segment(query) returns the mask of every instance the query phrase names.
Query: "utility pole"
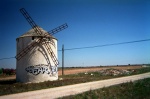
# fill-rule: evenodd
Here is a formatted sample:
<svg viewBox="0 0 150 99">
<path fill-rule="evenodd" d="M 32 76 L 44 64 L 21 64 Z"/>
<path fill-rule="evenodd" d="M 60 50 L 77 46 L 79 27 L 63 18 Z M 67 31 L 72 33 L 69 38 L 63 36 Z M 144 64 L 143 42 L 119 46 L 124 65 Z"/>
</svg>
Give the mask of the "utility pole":
<svg viewBox="0 0 150 99">
<path fill-rule="evenodd" d="M 64 75 L 64 45 L 62 45 L 62 75 Z"/>
</svg>

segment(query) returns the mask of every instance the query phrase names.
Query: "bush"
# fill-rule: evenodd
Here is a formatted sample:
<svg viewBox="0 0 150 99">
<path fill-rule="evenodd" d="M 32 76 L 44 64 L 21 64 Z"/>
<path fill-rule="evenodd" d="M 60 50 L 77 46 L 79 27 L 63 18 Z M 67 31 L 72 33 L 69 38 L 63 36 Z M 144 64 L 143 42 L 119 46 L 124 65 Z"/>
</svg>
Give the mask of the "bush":
<svg viewBox="0 0 150 99">
<path fill-rule="evenodd" d="M 0 70 L 0 74 L 3 74 L 2 69 L 1 67 Z"/>
<path fill-rule="evenodd" d="M 15 69 L 3 69 L 2 67 L 2 73 L 5 75 L 14 75 L 15 73 Z"/>
</svg>

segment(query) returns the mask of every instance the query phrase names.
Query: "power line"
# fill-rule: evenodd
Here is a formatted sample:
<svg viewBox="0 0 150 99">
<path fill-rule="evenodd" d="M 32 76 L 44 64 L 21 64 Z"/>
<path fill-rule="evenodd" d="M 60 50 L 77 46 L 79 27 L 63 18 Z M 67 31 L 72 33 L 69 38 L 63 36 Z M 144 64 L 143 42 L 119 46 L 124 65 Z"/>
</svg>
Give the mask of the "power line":
<svg viewBox="0 0 150 99">
<path fill-rule="evenodd" d="M 10 57 L 8 58 L 1 58 L 0 60 L 11 59 L 16 57 Z"/>
<path fill-rule="evenodd" d="M 65 50 L 73 50 L 86 49 L 90 48 L 103 47 L 108 46 L 119 45 L 124 44 L 135 43 L 147 41 L 150 41 L 150 39 L 143 39 L 145 40 L 141 40 L 131 41 L 118 43 L 113 43 L 100 45 L 93 46 L 81 47 L 74 48 L 64 49 Z M 57 51 L 61 51 L 63 50 L 59 50 Z"/>
<path fill-rule="evenodd" d="M 108 46 L 119 45 L 123 44 L 136 43 L 141 42 L 150 41 L 150 39 L 143 39 L 145 40 L 141 40 L 131 41 L 118 43 L 113 43 L 100 45 L 93 46 L 81 47 L 73 48 L 63 49 L 66 50 L 73 50 L 86 49 L 90 48 L 103 47 Z M 8 58 L 1 58 L 0 60 L 11 59 L 16 57 L 10 57 Z M 61 51 L 63 50 L 59 50 L 57 51 Z"/>
</svg>

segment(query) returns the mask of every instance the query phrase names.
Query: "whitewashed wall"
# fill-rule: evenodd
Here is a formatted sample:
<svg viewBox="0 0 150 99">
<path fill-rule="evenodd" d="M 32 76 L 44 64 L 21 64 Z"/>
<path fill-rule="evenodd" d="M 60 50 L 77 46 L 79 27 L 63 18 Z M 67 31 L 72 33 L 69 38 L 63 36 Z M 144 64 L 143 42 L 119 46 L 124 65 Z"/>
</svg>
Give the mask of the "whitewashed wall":
<svg viewBox="0 0 150 99">
<path fill-rule="evenodd" d="M 58 78 L 58 73 L 57 68 L 54 64 L 51 58 L 47 52 L 43 44 L 39 44 L 35 47 L 18 61 L 16 59 L 16 80 L 19 82 L 27 83 L 32 82 L 41 82 L 50 80 L 50 81 L 59 79 Z M 27 46 L 35 40 L 32 40 L 32 37 L 20 37 L 22 38 L 18 38 L 17 43 L 17 53 L 18 53 Z M 52 40 L 55 42 L 55 46 L 54 46 L 49 43 L 48 43 L 51 47 L 57 58 L 57 40 L 55 39 Z M 51 63 L 51 66 L 48 65 L 49 62 Z M 47 59 L 49 60 L 48 62 Z"/>
</svg>

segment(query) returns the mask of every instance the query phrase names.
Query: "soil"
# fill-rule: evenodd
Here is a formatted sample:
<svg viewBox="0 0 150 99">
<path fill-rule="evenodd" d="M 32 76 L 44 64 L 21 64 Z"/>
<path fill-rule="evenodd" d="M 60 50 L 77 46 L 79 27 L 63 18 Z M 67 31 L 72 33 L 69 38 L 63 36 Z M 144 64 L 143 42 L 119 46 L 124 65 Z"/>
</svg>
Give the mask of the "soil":
<svg viewBox="0 0 150 99">
<path fill-rule="evenodd" d="M 108 67 L 104 66 L 106 67 L 92 67 L 78 68 L 73 68 L 65 69 L 64 71 L 64 75 L 73 74 L 81 73 L 90 72 L 98 71 L 104 69 L 112 68 L 117 69 L 121 69 L 125 70 L 130 69 L 139 69 L 143 67 L 141 66 L 106 66 Z M 60 74 L 58 75 L 62 75 L 62 70 L 60 69 L 58 73 Z"/>
<path fill-rule="evenodd" d="M 105 67 L 107 66 L 103 67 L 90 67 L 76 68 L 78 67 L 74 68 L 68 68 L 64 69 L 64 75 L 75 74 L 80 73 L 91 72 L 98 71 L 104 69 L 112 68 L 117 69 L 137 69 L 142 68 L 141 64 L 140 66 L 109 66 Z M 11 80 L 16 78 L 16 75 L 11 75 L 13 76 L 10 76 L 6 77 L 8 76 L 2 77 L 0 77 L 0 80 Z M 59 76 L 60 75 L 62 75 L 62 71 L 60 68 L 58 71 Z"/>
</svg>

